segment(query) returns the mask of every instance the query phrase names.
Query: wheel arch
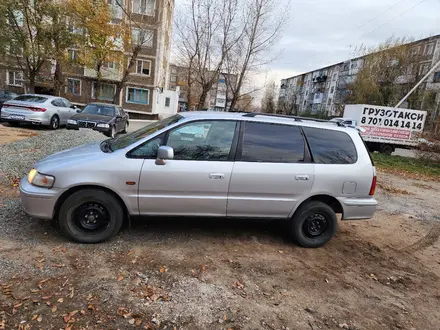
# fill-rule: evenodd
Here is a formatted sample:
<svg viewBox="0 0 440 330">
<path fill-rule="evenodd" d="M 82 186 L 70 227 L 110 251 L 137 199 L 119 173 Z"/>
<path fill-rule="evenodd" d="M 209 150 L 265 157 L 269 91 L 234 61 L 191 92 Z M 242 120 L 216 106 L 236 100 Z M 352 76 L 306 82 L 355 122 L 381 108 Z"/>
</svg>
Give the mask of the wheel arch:
<svg viewBox="0 0 440 330">
<path fill-rule="evenodd" d="M 298 203 L 297 204 L 292 211 L 290 215 L 290 218 L 292 218 L 300 207 L 301 206 L 310 201 L 319 201 L 324 203 L 331 207 L 336 214 L 341 213 L 343 218 L 343 208 L 341 203 L 334 197 L 330 195 L 326 194 L 315 194 L 317 195 L 310 196 L 306 199 Z"/>
<path fill-rule="evenodd" d="M 123 209 L 123 212 L 125 217 L 124 222 L 130 215 L 126 204 L 124 201 L 116 192 L 109 188 L 103 186 L 97 185 L 90 184 L 84 185 L 74 186 L 65 191 L 56 201 L 53 213 L 53 219 L 57 219 L 58 217 L 61 206 L 67 198 L 76 192 L 85 189 L 95 189 L 105 191 L 109 193 L 115 197 L 119 202 Z"/>
</svg>

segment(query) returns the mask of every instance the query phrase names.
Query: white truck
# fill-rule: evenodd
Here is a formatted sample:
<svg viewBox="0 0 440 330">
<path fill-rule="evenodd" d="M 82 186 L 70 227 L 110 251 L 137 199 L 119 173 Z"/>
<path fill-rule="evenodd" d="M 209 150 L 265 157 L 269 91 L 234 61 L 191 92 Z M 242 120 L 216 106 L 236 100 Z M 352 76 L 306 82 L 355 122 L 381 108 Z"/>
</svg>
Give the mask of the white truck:
<svg viewBox="0 0 440 330">
<path fill-rule="evenodd" d="M 408 148 L 418 144 L 419 135 L 423 130 L 427 114 L 425 111 L 361 104 L 345 105 L 343 118 L 335 119 L 353 126 L 359 126 L 365 130 L 361 134 L 367 146 L 371 152 L 376 151 L 387 154 L 391 154 L 397 148 Z"/>
</svg>

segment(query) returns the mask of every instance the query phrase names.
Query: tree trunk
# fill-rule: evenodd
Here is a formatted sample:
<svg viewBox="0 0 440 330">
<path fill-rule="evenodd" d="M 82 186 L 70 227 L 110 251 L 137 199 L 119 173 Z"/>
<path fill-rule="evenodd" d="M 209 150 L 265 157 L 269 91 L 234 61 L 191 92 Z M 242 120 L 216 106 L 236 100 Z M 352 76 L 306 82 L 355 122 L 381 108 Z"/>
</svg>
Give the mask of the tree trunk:
<svg viewBox="0 0 440 330">
<path fill-rule="evenodd" d="M 100 95 L 100 89 L 102 77 L 101 68 L 102 64 L 100 63 L 99 62 L 96 66 L 97 81 L 96 83 L 95 94 L 95 99 L 99 99 Z"/>
<path fill-rule="evenodd" d="M 60 96 L 62 88 L 64 84 L 62 70 L 62 65 L 61 60 L 57 60 L 56 63 L 55 71 L 54 76 L 54 94 L 58 96 Z"/>
<path fill-rule="evenodd" d="M 120 94 L 125 85 L 132 70 L 135 67 L 137 58 L 141 48 L 140 46 L 136 46 L 134 49 L 129 61 L 129 63 L 123 74 L 121 81 L 116 84 L 116 91 L 113 100 L 113 104 L 118 104 L 120 98 Z"/>
<path fill-rule="evenodd" d="M 28 89 L 27 93 L 32 94 L 36 93 L 35 92 L 35 87 L 36 73 L 32 71 L 29 74 L 29 80 Z"/>
<path fill-rule="evenodd" d="M 205 107 L 204 106 L 206 100 L 207 94 L 208 96 L 209 89 L 205 88 L 203 88 L 202 91 L 201 95 L 200 95 L 198 104 L 197 109 L 197 110 L 201 110 Z"/>
</svg>

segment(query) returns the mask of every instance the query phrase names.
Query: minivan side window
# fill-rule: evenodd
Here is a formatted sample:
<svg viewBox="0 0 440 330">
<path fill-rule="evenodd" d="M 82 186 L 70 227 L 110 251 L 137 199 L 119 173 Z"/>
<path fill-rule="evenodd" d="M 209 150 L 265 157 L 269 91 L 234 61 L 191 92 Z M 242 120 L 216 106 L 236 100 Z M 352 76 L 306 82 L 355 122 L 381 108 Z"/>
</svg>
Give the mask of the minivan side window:
<svg viewBox="0 0 440 330">
<path fill-rule="evenodd" d="M 324 164 L 354 164 L 357 160 L 357 153 L 356 148 L 350 136 L 344 132 L 318 128 L 304 127 L 302 128 L 308 141 L 313 159 L 315 163 Z"/>
<path fill-rule="evenodd" d="M 218 161 L 224 161 L 228 160 L 232 145 L 237 123 L 236 121 L 219 121 L 201 121 L 189 123 L 174 129 L 170 131 L 166 145 L 174 148 L 174 159 L 179 160 L 195 160 Z"/>
<path fill-rule="evenodd" d="M 240 153 L 237 160 L 247 162 L 259 162 L 282 163 L 292 163 L 303 162 L 305 157 L 305 143 L 299 127 L 295 126 L 252 122 L 245 122 L 245 125 Z"/>
</svg>

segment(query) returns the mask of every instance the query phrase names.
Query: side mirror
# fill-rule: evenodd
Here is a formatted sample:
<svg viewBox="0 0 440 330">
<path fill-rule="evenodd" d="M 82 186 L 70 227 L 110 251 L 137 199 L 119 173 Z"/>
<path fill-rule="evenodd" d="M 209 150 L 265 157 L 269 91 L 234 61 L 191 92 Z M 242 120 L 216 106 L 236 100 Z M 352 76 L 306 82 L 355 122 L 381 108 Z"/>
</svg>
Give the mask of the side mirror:
<svg viewBox="0 0 440 330">
<path fill-rule="evenodd" d="M 156 165 L 164 165 L 166 164 L 166 160 L 173 159 L 174 157 L 174 151 L 172 147 L 166 146 L 160 146 L 157 152 Z"/>
<path fill-rule="evenodd" d="M 76 111 L 77 113 L 81 113 L 81 109 L 77 108 Z"/>
</svg>

